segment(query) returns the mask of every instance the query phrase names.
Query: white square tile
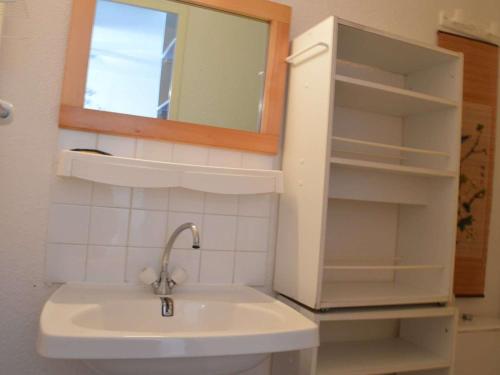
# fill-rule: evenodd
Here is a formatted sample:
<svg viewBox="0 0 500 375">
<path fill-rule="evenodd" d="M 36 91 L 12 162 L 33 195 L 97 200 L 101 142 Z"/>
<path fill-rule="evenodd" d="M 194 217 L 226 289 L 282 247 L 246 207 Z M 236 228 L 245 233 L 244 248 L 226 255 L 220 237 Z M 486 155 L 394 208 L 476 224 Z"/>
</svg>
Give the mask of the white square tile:
<svg viewBox="0 0 500 375">
<path fill-rule="evenodd" d="M 269 217 L 270 215 L 271 205 L 272 199 L 271 195 L 267 194 L 260 194 L 256 195 L 242 195 L 239 197 L 238 210 L 238 214 L 242 216 Z"/>
<path fill-rule="evenodd" d="M 248 153 L 244 152 L 242 156 L 242 167 L 249 169 L 263 169 L 270 170 L 275 169 L 276 160 L 275 156 L 259 154 L 255 153 Z"/>
<path fill-rule="evenodd" d="M 132 210 L 131 215 L 130 227 L 129 246 L 136 247 L 162 247 L 166 245 L 167 222 L 167 213 L 159 211 Z"/>
<path fill-rule="evenodd" d="M 215 251 L 201 251 L 200 280 L 201 283 L 216 284 L 231 284 L 233 278 L 234 254 L 233 252 Z"/>
<path fill-rule="evenodd" d="M 65 129 L 59 129 L 59 133 L 58 144 L 59 150 L 69 150 L 77 148 L 90 149 L 95 149 L 97 146 L 97 133 L 77 131 Z"/>
<path fill-rule="evenodd" d="M 88 250 L 86 280 L 92 282 L 106 282 L 117 283 L 124 282 L 125 272 L 126 248 L 122 247 L 89 246 Z"/>
<path fill-rule="evenodd" d="M 267 260 L 267 253 L 239 252 L 236 254 L 235 267 L 235 271 L 234 282 L 238 284 L 242 284 L 254 286 L 263 286 L 266 280 Z"/>
<path fill-rule="evenodd" d="M 215 148 L 211 148 L 209 151 L 209 155 L 208 164 L 212 166 L 230 167 L 237 168 L 241 167 L 242 161 L 242 153 L 240 152 Z"/>
<path fill-rule="evenodd" d="M 57 204 L 52 204 L 49 211 L 48 242 L 57 243 L 86 244 L 88 239 L 89 227 L 90 208 L 87 206 L 77 206 Z"/>
<path fill-rule="evenodd" d="M 126 270 L 126 281 L 130 283 L 140 283 L 139 276 L 140 272 L 145 268 L 149 267 L 153 268 L 159 275 L 160 269 L 160 263 L 163 250 L 162 248 L 141 248 L 129 247 L 128 252 Z"/>
<path fill-rule="evenodd" d="M 206 165 L 208 162 L 208 147 L 190 145 L 184 144 L 174 144 L 173 153 L 173 160 L 174 162 L 190 164 L 199 165 Z"/>
<path fill-rule="evenodd" d="M 137 209 L 156 210 L 168 210 L 169 193 L 169 189 L 150 189 L 134 188 L 133 191 L 132 207 Z"/>
<path fill-rule="evenodd" d="M 169 271 L 172 272 L 176 267 L 180 267 L 186 270 L 189 278 L 185 282 L 189 284 L 196 283 L 199 281 L 199 272 L 201 253 L 200 255 L 200 250 L 193 249 L 189 250 L 174 249 L 171 254 L 169 266 Z"/>
<path fill-rule="evenodd" d="M 92 196 L 92 204 L 95 206 L 113 207 L 124 208 L 129 208 L 131 201 L 131 188 L 104 184 L 99 184 L 95 183 L 94 186 L 94 190 Z"/>
<path fill-rule="evenodd" d="M 269 221 L 267 218 L 239 217 L 238 220 L 238 232 L 236 249 L 242 251 L 267 251 L 268 247 Z"/>
<path fill-rule="evenodd" d="M 206 194 L 205 203 L 205 213 L 215 214 L 232 215 L 236 215 L 238 208 L 238 197 L 233 195 L 216 194 L 212 194 L 208 193 L 210 194 Z"/>
<path fill-rule="evenodd" d="M 209 215 L 205 215 L 203 230 L 203 242 L 201 245 L 202 249 L 207 250 L 234 250 L 236 238 L 237 218 L 233 216 Z"/>
<path fill-rule="evenodd" d="M 92 187 L 92 183 L 88 181 L 66 177 L 56 177 L 53 183 L 51 193 L 51 202 L 68 204 L 89 205 L 91 201 Z"/>
<path fill-rule="evenodd" d="M 199 228 L 201 240 L 201 245 L 203 248 L 204 239 L 204 235 L 203 218 L 201 214 L 189 213 L 170 212 L 168 216 L 168 230 L 167 239 L 170 238 L 171 234 L 182 224 L 190 222 L 196 224 Z M 192 249 L 193 239 L 191 231 L 187 230 L 180 234 L 175 242 L 174 247 L 178 249 Z"/>
<path fill-rule="evenodd" d="M 202 213 L 204 205 L 204 193 L 199 192 L 181 188 L 175 188 L 170 190 L 169 205 L 169 209 L 173 211 L 188 212 Z"/>
<path fill-rule="evenodd" d="M 136 140 L 133 138 L 118 136 L 107 135 L 103 134 L 98 135 L 97 147 L 99 150 L 110 153 L 114 156 L 126 157 L 133 158 L 135 157 L 135 150 Z"/>
<path fill-rule="evenodd" d="M 173 147 L 173 143 L 142 139 L 138 139 L 137 142 L 136 158 L 148 160 L 161 161 L 168 162 L 172 161 Z"/>
<path fill-rule="evenodd" d="M 91 216 L 90 237 L 89 243 L 93 245 L 102 245 L 125 246 L 127 242 L 129 211 L 128 209 L 97 207 L 93 207 Z"/>
<path fill-rule="evenodd" d="M 85 277 L 85 265 L 87 249 L 88 248 L 84 245 L 54 244 L 48 243 L 46 249 L 45 268 L 46 280 L 50 282 L 58 282 L 83 281 Z"/>
</svg>

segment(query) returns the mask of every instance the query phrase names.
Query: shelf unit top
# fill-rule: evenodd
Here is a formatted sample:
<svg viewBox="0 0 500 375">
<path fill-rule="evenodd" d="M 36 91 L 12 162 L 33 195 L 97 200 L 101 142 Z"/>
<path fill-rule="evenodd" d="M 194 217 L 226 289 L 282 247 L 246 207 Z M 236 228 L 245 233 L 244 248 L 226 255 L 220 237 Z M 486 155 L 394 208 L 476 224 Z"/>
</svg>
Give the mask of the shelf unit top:
<svg viewBox="0 0 500 375">
<path fill-rule="evenodd" d="M 177 187 L 217 194 L 250 194 L 283 193 L 283 172 L 276 170 L 262 170 L 205 166 L 155 161 L 100 155 L 92 153 L 65 150 L 60 153 L 57 176 L 74 177 L 99 183 L 139 188 L 162 188 Z"/>
<path fill-rule="evenodd" d="M 332 157 L 330 160 L 331 164 L 343 166 L 347 167 L 368 169 L 391 173 L 414 175 L 430 177 L 445 177 L 449 178 L 456 177 L 457 172 L 451 171 L 441 170 L 426 168 L 408 166 L 396 164 L 391 164 L 344 158 L 336 157 Z"/>
<path fill-rule="evenodd" d="M 460 59 L 461 54 L 442 48 L 399 36 L 369 27 L 357 24 L 343 19 L 336 18 L 339 25 L 338 38 L 338 44 L 339 58 L 379 68 L 390 72 L 404 75 L 409 73 L 423 70 L 427 68 Z"/>
<path fill-rule="evenodd" d="M 410 371 L 429 370 L 451 367 L 451 361 L 440 357 L 408 341 L 397 338 L 385 339 L 365 341 L 322 343 L 319 349 L 318 358 L 318 375 L 336 374 L 341 375 L 361 375 L 370 374 L 375 375 Z"/>
<path fill-rule="evenodd" d="M 335 79 L 336 83 L 335 104 L 338 106 L 401 117 L 418 114 L 455 108 L 458 108 L 458 103 L 450 100 L 408 90 L 337 74 Z"/>
</svg>

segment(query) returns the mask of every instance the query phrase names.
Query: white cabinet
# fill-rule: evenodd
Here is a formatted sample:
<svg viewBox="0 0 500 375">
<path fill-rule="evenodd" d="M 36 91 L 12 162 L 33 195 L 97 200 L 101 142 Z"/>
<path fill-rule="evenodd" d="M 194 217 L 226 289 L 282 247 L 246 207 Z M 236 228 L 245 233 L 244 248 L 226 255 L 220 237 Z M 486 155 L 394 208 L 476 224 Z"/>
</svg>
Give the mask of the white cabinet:
<svg viewBox="0 0 500 375">
<path fill-rule="evenodd" d="M 451 375 L 453 371 L 454 355 L 456 338 L 457 316 L 456 309 L 452 308 L 421 307 L 376 309 L 370 308 L 349 309 L 330 313 L 315 313 L 280 296 L 282 301 L 301 312 L 319 325 L 321 340 L 320 347 L 306 352 L 287 353 L 276 357 L 276 362 L 290 363 L 293 375 L 375 375 L 390 374 Z"/>
<path fill-rule="evenodd" d="M 313 309 L 440 303 L 450 302 L 453 271 L 460 151 L 462 80 L 463 59 L 460 54 L 410 41 L 331 17 L 293 41 L 283 164 L 285 193 L 281 196 L 275 279 L 274 286 L 276 291 Z"/>
</svg>

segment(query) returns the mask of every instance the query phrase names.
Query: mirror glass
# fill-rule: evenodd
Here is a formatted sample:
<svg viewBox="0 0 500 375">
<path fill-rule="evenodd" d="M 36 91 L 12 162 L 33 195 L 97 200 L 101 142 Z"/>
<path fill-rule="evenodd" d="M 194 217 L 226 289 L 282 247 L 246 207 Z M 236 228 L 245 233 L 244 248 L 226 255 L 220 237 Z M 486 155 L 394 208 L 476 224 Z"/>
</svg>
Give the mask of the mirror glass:
<svg viewBox="0 0 500 375">
<path fill-rule="evenodd" d="M 269 24 L 262 21 L 170 0 L 98 0 L 92 34 L 84 104 L 84 108 L 105 111 L 255 132 L 259 132 L 266 70 Z"/>
</svg>

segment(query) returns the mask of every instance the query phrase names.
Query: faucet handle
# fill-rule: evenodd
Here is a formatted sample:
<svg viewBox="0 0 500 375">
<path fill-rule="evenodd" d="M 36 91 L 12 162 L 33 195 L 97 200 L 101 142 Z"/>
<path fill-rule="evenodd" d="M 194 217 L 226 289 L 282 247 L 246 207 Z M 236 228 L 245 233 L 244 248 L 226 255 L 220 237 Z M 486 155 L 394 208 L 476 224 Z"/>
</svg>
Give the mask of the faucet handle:
<svg viewBox="0 0 500 375">
<path fill-rule="evenodd" d="M 186 270 L 184 268 L 180 267 L 175 267 L 170 276 L 170 280 L 174 282 L 176 284 L 174 285 L 179 285 L 185 282 L 188 278 L 188 274 Z"/>
<path fill-rule="evenodd" d="M 157 272 L 153 269 L 149 267 L 145 268 L 140 272 L 139 277 L 140 281 L 147 285 L 151 285 L 157 282 L 158 280 L 158 276 Z"/>
</svg>

